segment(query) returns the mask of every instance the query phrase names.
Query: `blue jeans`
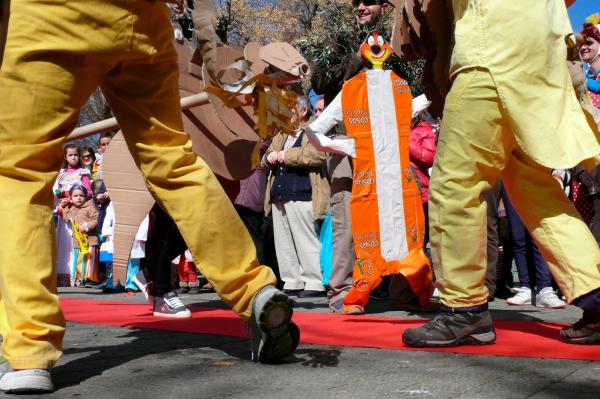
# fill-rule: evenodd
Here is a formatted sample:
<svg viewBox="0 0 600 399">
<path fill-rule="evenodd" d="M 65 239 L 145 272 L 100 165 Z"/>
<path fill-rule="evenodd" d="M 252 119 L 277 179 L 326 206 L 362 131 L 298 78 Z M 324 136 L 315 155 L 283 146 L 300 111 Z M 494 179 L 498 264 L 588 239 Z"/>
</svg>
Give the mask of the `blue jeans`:
<svg viewBox="0 0 600 399">
<path fill-rule="evenodd" d="M 527 230 L 509 199 L 508 195 L 503 185 L 501 193 L 510 229 L 512 244 L 513 242 L 512 250 L 518 273 L 520 288 L 533 288 L 533 284 L 530 282 L 527 258 L 527 252 L 530 250 L 535 268 L 535 285 L 538 291 L 546 287 L 552 287 L 552 277 L 547 265 L 536 244 Z"/>
</svg>

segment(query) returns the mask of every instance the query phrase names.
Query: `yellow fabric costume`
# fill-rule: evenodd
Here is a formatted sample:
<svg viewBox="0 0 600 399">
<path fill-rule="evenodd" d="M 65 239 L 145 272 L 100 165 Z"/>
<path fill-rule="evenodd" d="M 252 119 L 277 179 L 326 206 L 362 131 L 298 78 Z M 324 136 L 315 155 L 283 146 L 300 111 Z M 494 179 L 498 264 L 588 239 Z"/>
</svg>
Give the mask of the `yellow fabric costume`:
<svg viewBox="0 0 600 399">
<path fill-rule="evenodd" d="M 78 111 L 96 87 L 100 85 L 120 123 L 132 155 L 147 180 L 148 189 L 176 223 L 202 271 L 225 302 L 244 318 L 250 318 L 253 297 L 259 289 L 277 282 L 270 268 L 257 265 L 255 248 L 247 231 L 209 168 L 193 151 L 190 139 L 182 130 L 181 110 L 179 103 L 177 58 L 172 45 L 173 33 L 170 22 L 170 12 L 165 3 L 145 0 L 72 0 L 68 2 L 36 2 L 25 0 L 2 0 L 4 19 L 0 28 L 0 53 L 3 57 L 0 72 L 0 169 L 0 225 L 12 227 L 0 229 L 0 295 L 0 327 L 3 338 L 2 353 L 13 368 L 48 368 L 61 356 L 64 322 L 56 293 L 56 276 L 53 264 L 54 235 L 52 225 L 52 185 L 60 168 L 62 148 L 66 135 L 75 127 Z"/>
<path fill-rule="evenodd" d="M 591 233 L 550 173 L 550 168 L 569 168 L 584 160 L 592 160 L 600 154 L 600 146 L 577 101 L 567 72 L 565 36 L 572 32 L 563 0 L 538 0 L 525 3 L 518 0 L 489 1 L 479 0 L 454 0 L 452 4 L 455 18 L 455 44 L 451 60 L 450 75 L 455 79 L 446 100 L 436 162 L 433 169 L 430 190 L 430 237 L 441 301 L 449 307 L 467 307 L 486 303 L 489 296 L 484 284 L 486 261 L 486 206 L 481 197 L 501 176 L 515 207 L 537 243 L 552 273 L 569 301 L 600 287 L 600 251 Z"/>
</svg>

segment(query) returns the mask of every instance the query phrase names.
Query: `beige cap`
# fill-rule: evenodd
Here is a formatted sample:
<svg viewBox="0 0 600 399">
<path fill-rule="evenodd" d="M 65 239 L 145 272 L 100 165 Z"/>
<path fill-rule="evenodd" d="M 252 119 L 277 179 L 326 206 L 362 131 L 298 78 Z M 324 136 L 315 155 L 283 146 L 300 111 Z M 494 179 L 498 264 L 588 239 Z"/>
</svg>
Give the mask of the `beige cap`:
<svg viewBox="0 0 600 399">
<path fill-rule="evenodd" d="M 259 51 L 259 58 L 263 61 L 279 69 L 292 75 L 302 77 L 307 76 L 310 72 L 309 66 L 306 60 L 293 46 L 286 42 L 275 42 L 262 47 Z"/>
</svg>

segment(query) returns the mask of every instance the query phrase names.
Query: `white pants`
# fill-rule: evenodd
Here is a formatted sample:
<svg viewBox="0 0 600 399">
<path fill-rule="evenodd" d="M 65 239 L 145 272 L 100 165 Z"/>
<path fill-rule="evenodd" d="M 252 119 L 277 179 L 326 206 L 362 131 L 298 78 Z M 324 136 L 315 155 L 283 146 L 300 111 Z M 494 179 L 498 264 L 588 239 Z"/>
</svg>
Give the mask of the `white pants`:
<svg viewBox="0 0 600 399">
<path fill-rule="evenodd" d="M 322 282 L 322 274 L 319 260 L 321 245 L 317 233 L 316 225 L 313 219 L 313 207 L 311 201 L 289 201 L 274 203 L 272 208 L 275 248 L 281 277 L 284 283 L 284 289 L 301 289 L 319 291 L 325 291 Z"/>
</svg>

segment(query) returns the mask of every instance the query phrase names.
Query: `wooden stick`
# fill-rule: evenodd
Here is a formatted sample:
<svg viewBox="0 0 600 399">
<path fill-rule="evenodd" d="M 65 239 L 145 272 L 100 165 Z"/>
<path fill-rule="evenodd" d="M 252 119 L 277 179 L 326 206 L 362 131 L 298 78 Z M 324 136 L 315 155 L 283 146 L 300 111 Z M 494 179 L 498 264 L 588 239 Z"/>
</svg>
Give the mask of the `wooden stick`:
<svg viewBox="0 0 600 399">
<path fill-rule="evenodd" d="M 67 141 L 72 141 L 96 134 L 118 129 L 119 125 L 115 117 L 76 128 L 67 138 Z M 180 102 L 182 110 L 185 110 L 209 103 L 208 93 L 202 92 L 182 98 Z"/>
</svg>

